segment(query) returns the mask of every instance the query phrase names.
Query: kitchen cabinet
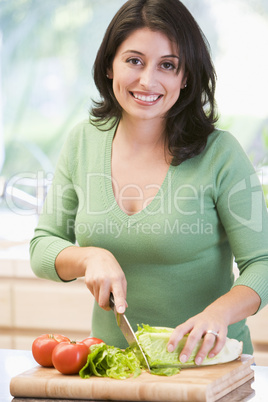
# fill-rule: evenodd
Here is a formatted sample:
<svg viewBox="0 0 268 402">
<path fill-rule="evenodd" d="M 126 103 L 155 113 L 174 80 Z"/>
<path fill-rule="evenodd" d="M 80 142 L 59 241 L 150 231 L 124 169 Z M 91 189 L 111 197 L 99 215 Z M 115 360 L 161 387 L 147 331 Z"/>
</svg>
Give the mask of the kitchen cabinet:
<svg viewBox="0 0 268 402">
<path fill-rule="evenodd" d="M 44 333 L 62 333 L 68 336 L 72 339 L 81 339 L 90 336 L 91 328 L 91 319 L 93 304 L 93 297 L 85 285 L 83 279 L 78 279 L 74 281 L 66 283 L 58 283 L 40 279 L 35 277 L 31 270 L 29 260 L 27 259 L 6 259 L 0 258 L 0 348 L 21 349 L 30 349 L 34 338 Z"/>
<path fill-rule="evenodd" d="M 268 366 L 268 306 L 266 306 L 255 315 L 252 316 L 247 319 L 247 323 L 250 329 L 251 335 L 253 342 L 254 348 L 254 352 L 256 364 L 264 366 L 264 365 Z"/>
</svg>

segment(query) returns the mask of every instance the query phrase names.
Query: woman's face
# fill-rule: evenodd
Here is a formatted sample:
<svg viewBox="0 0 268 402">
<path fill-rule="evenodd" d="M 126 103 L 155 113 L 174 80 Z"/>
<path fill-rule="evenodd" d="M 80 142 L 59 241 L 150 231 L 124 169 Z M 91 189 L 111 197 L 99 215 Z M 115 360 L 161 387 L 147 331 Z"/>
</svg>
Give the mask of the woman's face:
<svg viewBox="0 0 268 402">
<path fill-rule="evenodd" d="M 133 32 L 118 48 L 113 62 L 112 69 L 108 71 L 109 77 L 113 79 L 113 90 L 116 98 L 123 110 L 123 117 L 130 117 L 143 120 L 154 119 L 162 120 L 166 113 L 175 103 L 179 97 L 180 91 L 185 85 L 184 73 L 182 70 L 177 74 L 179 59 L 178 49 L 175 43 L 169 40 L 166 35 L 158 31 L 152 31 L 147 28 L 142 28 Z"/>
</svg>

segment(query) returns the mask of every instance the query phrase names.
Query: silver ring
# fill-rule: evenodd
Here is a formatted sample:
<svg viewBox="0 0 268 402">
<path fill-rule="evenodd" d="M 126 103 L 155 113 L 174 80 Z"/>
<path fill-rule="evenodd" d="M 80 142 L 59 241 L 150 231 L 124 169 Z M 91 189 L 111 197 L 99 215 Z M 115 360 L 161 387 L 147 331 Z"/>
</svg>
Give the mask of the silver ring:
<svg viewBox="0 0 268 402">
<path fill-rule="evenodd" d="M 205 334 L 212 334 L 216 337 L 219 337 L 219 335 L 216 331 L 210 330 L 209 330 L 205 332 L 207 333 Z"/>
</svg>

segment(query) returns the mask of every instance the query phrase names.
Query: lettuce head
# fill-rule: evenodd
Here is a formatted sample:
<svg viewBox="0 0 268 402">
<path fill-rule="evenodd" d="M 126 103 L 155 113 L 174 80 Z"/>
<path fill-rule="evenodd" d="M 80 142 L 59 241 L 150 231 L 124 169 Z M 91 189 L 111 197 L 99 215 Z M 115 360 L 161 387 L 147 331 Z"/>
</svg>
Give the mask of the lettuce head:
<svg viewBox="0 0 268 402">
<path fill-rule="evenodd" d="M 202 338 L 195 347 L 190 357 L 186 363 L 182 363 L 179 359 L 180 354 L 187 340 L 187 335 L 181 340 L 175 350 L 172 352 L 167 352 L 167 346 L 170 336 L 174 329 L 172 328 L 156 327 L 152 327 L 148 325 L 144 325 L 141 327 L 139 326 L 136 335 L 141 346 L 147 358 L 153 373 L 157 374 L 168 375 L 176 374 L 176 368 L 179 373 L 180 368 L 196 366 L 195 365 L 194 359 L 203 341 Z M 243 343 L 236 340 L 227 338 L 225 345 L 221 351 L 215 357 L 211 358 L 206 357 L 201 366 L 228 362 L 236 359 L 241 355 Z M 173 371 L 169 371 L 171 370 L 173 365 Z"/>
</svg>

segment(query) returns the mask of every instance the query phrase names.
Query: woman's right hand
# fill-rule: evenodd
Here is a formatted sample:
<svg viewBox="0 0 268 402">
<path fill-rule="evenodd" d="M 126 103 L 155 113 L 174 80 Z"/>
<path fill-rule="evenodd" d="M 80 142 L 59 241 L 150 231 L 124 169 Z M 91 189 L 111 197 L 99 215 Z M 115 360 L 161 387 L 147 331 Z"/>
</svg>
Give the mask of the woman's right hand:
<svg viewBox="0 0 268 402">
<path fill-rule="evenodd" d="M 107 250 L 101 248 L 89 247 L 88 250 L 88 255 L 85 259 L 85 281 L 86 285 L 95 298 L 100 307 L 106 310 L 110 309 L 109 302 L 109 298 L 111 291 L 113 294 L 117 312 L 121 314 L 124 313 L 127 306 L 126 298 L 127 290 L 127 282 L 123 270 L 114 256 Z"/>
<path fill-rule="evenodd" d="M 55 264 L 56 269 L 59 276 L 62 280 L 67 281 L 72 280 L 78 277 L 84 277 L 85 283 L 88 288 L 95 298 L 100 307 L 106 310 L 110 310 L 109 301 L 110 293 L 113 293 L 116 308 L 119 313 L 124 313 L 127 306 L 126 298 L 127 290 L 127 282 L 123 270 L 112 253 L 105 249 L 96 247 L 82 247 L 72 246 L 64 249 L 59 253 L 56 259 Z"/>
</svg>

